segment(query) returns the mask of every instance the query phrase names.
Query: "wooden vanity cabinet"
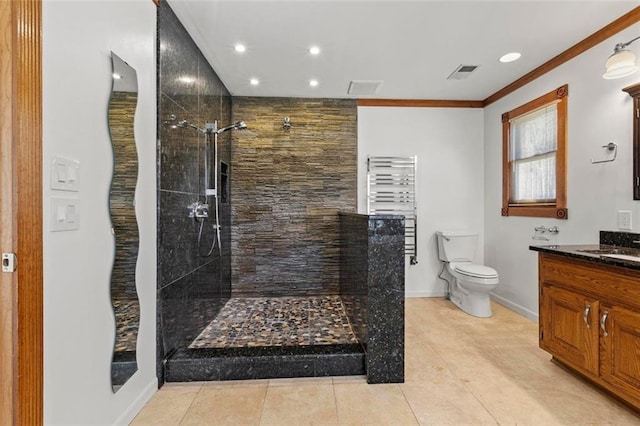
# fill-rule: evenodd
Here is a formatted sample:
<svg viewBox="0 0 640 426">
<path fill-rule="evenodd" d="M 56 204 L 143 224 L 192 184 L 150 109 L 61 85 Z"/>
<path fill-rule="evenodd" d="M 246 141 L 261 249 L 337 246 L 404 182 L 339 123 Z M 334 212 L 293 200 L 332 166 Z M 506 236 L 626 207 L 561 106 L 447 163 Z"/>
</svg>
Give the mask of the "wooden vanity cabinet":
<svg viewBox="0 0 640 426">
<path fill-rule="evenodd" d="M 554 359 L 567 366 L 608 390 L 640 410 L 640 271 L 540 252 L 539 257 L 539 305 L 540 347 L 553 355 Z"/>
<path fill-rule="evenodd" d="M 557 356 L 565 362 L 580 370 L 594 374 L 599 374 L 599 355 L 598 308 L 599 302 L 586 296 L 551 285 L 546 285 L 543 289 L 543 293 L 540 320 L 541 324 L 540 347 Z"/>
</svg>

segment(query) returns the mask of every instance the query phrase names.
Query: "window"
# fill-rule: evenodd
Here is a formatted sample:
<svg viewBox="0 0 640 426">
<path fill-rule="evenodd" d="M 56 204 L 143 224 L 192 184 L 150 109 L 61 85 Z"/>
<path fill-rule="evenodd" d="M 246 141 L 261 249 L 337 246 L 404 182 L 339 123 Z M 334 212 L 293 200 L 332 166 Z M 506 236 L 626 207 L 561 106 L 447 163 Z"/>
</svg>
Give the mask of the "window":
<svg viewBox="0 0 640 426">
<path fill-rule="evenodd" d="M 503 131 L 503 193 L 502 216 L 510 216 L 551 217 L 561 219 L 567 219 L 566 195 L 566 152 L 567 104 L 568 86 L 565 85 L 507 113 L 502 115 Z"/>
</svg>

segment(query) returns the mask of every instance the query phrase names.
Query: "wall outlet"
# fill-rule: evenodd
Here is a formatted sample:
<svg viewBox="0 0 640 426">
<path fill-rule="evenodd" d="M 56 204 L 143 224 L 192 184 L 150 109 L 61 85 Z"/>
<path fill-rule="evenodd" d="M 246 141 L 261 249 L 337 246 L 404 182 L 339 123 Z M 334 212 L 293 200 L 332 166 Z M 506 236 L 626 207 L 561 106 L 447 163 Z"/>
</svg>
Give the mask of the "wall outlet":
<svg viewBox="0 0 640 426">
<path fill-rule="evenodd" d="M 631 230 L 632 228 L 632 212 L 630 211 L 618 211 L 617 216 L 618 225 L 618 229 L 623 230 Z"/>
</svg>

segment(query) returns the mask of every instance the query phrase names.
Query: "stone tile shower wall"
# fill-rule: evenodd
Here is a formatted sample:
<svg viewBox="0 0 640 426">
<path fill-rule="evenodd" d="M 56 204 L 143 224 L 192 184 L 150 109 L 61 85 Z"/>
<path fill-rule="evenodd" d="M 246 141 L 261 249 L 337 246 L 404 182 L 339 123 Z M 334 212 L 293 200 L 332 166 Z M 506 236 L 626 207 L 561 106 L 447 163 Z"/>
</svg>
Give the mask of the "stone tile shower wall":
<svg viewBox="0 0 640 426">
<path fill-rule="evenodd" d="M 187 346 L 213 318 L 230 293 L 230 203 L 220 204 L 222 231 L 222 257 L 217 249 L 208 257 L 201 256 L 207 253 L 214 237 L 211 222 L 205 223 L 201 245 L 197 244 L 200 224 L 188 216 L 187 206 L 196 201 L 204 202 L 204 135 L 192 129 L 174 128 L 163 123 L 173 115 L 201 127 L 217 119 L 223 126 L 231 122 L 231 99 L 229 93 L 166 2 L 161 2 L 158 13 L 159 130 L 158 161 L 158 352 L 158 378 L 163 382 L 162 360 L 178 348 Z M 231 158 L 229 132 L 219 139 L 219 158 L 229 165 Z M 214 158 L 209 158 L 211 166 Z"/>
<path fill-rule="evenodd" d="M 329 294 L 338 294 L 339 264 L 339 228 L 338 211 L 356 212 L 357 148 L 357 109 L 355 100 L 280 98 L 234 97 L 232 107 L 234 120 L 245 120 L 250 130 L 233 133 L 231 190 L 232 212 L 232 296 L 295 296 Z M 283 119 L 286 115 L 291 119 L 291 129 L 283 130 Z"/>
</svg>

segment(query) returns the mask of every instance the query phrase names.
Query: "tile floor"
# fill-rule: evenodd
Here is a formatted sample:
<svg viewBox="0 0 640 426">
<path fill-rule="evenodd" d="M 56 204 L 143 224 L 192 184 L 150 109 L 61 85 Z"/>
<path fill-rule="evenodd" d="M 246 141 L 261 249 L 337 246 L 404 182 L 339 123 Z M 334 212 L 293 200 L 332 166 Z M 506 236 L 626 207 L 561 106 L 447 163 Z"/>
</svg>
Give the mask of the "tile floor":
<svg viewBox="0 0 640 426">
<path fill-rule="evenodd" d="M 640 416 L 604 393 L 549 361 L 551 357 L 537 347 L 537 325 L 505 308 L 494 304 L 494 318 L 478 319 L 467 315 L 444 299 L 406 299 L 406 383 L 400 384 L 367 385 L 363 376 L 304 379 L 283 379 L 223 382 L 168 384 L 158 391 L 133 421 L 133 425 L 438 425 L 574 425 L 579 424 L 640 425 Z"/>
<path fill-rule="evenodd" d="M 318 297 L 236 298 L 229 299 L 216 317 L 188 347 L 193 349 L 208 348 L 256 347 L 265 346 L 302 346 L 344 344 L 354 344 L 358 342 L 349 324 L 340 296 L 316 296 Z"/>
</svg>

